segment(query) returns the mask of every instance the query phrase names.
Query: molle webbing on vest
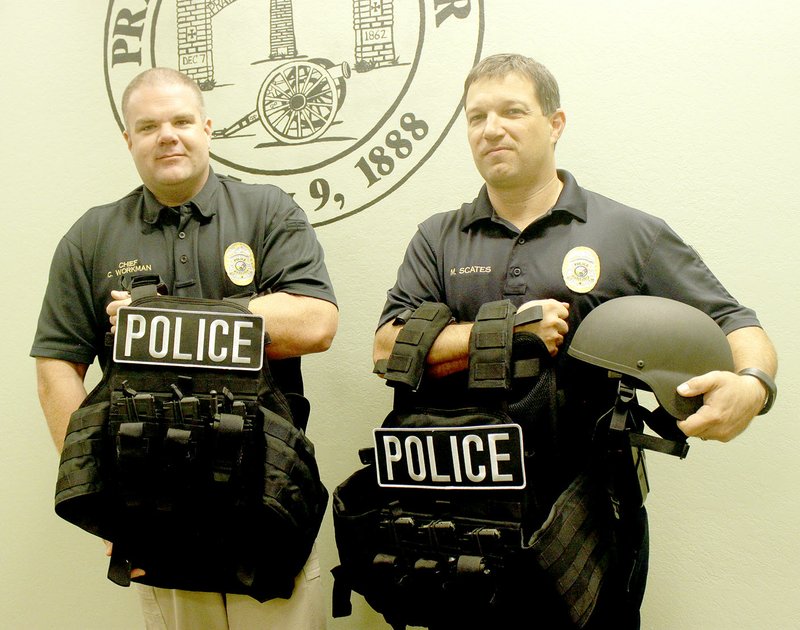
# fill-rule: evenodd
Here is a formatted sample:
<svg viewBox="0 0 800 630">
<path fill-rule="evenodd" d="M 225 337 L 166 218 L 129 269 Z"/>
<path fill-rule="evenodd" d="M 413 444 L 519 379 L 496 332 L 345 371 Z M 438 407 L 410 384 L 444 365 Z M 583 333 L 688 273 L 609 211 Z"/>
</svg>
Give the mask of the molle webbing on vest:
<svg viewBox="0 0 800 630">
<path fill-rule="evenodd" d="M 114 543 L 108 576 L 115 583 L 128 586 L 132 567 L 146 571 L 136 581 L 156 587 L 247 594 L 259 601 L 291 595 L 295 576 L 301 570 L 315 541 L 329 496 L 320 479 L 313 448 L 304 431 L 309 403 L 299 394 L 284 395 L 276 385 L 262 350 L 269 337 L 244 302 L 159 296 L 152 283 L 131 288 L 136 298 L 127 311 L 121 308 L 113 354 L 100 382 L 70 419 L 60 464 L 55 501 L 55 512 L 67 521 Z"/>
<path fill-rule="evenodd" d="M 479 310 L 471 332 L 469 344 L 469 388 L 510 390 L 512 377 L 511 360 L 514 319 L 516 308 L 507 300 L 485 303 Z"/>
<path fill-rule="evenodd" d="M 441 332 L 452 320 L 450 309 L 446 305 L 439 303 L 423 302 L 407 320 L 403 328 L 398 334 L 391 354 L 386 365 L 386 379 L 389 385 L 405 384 L 414 390 L 418 389 L 424 374 L 427 355 L 436 339 Z"/>
<path fill-rule="evenodd" d="M 542 307 L 538 305 L 518 312 L 508 299 L 484 304 L 479 310 L 470 335 L 469 352 L 469 374 L 468 387 L 475 389 L 491 389 L 506 392 L 511 391 L 513 378 L 536 377 L 539 373 L 539 359 L 524 359 L 511 362 L 515 326 L 541 321 L 543 317 Z"/>
</svg>

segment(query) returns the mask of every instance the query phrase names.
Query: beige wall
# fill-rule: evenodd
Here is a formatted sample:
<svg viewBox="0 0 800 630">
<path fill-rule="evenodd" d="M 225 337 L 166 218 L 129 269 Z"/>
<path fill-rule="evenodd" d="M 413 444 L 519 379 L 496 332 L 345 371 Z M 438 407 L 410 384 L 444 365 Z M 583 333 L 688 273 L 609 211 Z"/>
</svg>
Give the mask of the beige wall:
<svg viewBox="0 0 800 630">
<path fill-rule="evenodd" d="M 561 1 L 487 0 L 484 52 L 519 51 L 543 60 L 559 78 L 569 126 L 558 149 L 560 166 L 570 169 L 584 186 L 662 216 L 698 250 L 734 295 L 756 309 L 781 354 L 780 397 L 774 411 L 731 444 L 693 442 L 689 458 L 682 462 L 657 455 L 650 456 L 652 567 L 643 613 L 645 628 L 796 628 L 800 614 L 795 590 L 800 582 L 799 425 L 794 415 L 799 401 L 797 247 L 797 174 L 800 5 L 782 0 Z M 36 400 L 32 359 L 27 357 L 53 248 L 66 229 L 87 207 L 120 197 L 138 182 L 112 115 L 103 79 L 103 3 L 14 0 L 0 4 L 0 170 L 3 180 L 2 285 L 7 304 L 0 329 L 6 358 L 0 379 L 4 412 L 0 440 L 0 625 L 11 628 L 121 629 L 142 627 L 132 593 L 105 580 L 106 561 L 99 542 L 55 517 L 51 504 L 57 460 Z M 460 119 L 432 157 L 400 189 L 365 211 L 318 229 L 341 305 L 341 329 L 331 352 L 306 360 L 308 392 L 315 409 L 310 429 L 326 484 L 331 489 L 357 467 L 356 447 L 366 445 L 389 406 L 389 391 L 370 374 L 371 332 L 406 242 L 422 218 L 472 198 L 478 185 Z M 330 623 L 332 629 L 386 628 L 384 622 L 357 600 L 355 616 Z M 329 512 L 319 542 L 327 588 L 336 558 Z"/>
</svg>

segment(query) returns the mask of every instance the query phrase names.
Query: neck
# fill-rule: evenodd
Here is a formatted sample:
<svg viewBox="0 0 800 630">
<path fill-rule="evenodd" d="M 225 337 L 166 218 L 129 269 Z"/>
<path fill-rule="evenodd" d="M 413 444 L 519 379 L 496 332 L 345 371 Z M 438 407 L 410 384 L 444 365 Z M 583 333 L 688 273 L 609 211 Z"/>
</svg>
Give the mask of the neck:
<svg viewBox="0 0 800 630">
<path fill-rule="evenodd" d="M 205 176 L 198 181 L 187 181 L 178 183 L 174 185 L 148 187 L 151 191 L 158 202 L 169 207 L 176 207 L 185 203 L 190 200 L 202 190 L 206 183 L 210 174 L 210 170 L 207 170 Z"/>
<path fill-rule="evenodd" d="M 507 189 L 487 187 L 489 198 L 497 214 L 514 225 L 522 231 L 534 221 L 548 212 L 555 204 L 563 188 L 563 184 L 554 171 L 551 177 L 543 182 L 538 182 L 534 185 L 522 188 L 516 187 Z"/>
</svg>

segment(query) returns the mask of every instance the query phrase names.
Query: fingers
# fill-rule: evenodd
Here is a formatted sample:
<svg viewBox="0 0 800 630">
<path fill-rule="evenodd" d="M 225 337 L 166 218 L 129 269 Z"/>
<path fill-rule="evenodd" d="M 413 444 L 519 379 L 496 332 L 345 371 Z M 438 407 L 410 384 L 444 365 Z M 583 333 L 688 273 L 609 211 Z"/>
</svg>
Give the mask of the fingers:
<svg viewBox="0 0 800 630">
<path fill-rule="evenodd" d="M 751 388 L 751 384 L 732 372 L 714 371 L 690 379 L 678 386 L 677 391 L 682 397 L 703 396 L 703 405 L 694 413 L 678 424 L 685 435 L 728 442 L 744 431 L 758 411 L 759 399 L 757 388 Z"/>
<path fill-rule="evenodd" d="M 115 316 L 120 307 L 130 304 L 130 294 L 126 291 L 111 290 L 111 295 L 112 301 L 107 305 L 106 310 L 107 315 L 111 316 Z"/>
<path fill-rule="evenodd" d="M 106 310 L 111 326 L 111 332 L 114 333 L 116 329 L 117 313 L 120 307 L 129 305 L 131 301 L 129 292 L 120 290 L 112 290 L 111 295 L 112 301 L 107 305 Z"/>
<path fill-rule="evenodd" d="M 517 313 L 536 306 L 541 306 L 543 316 L 541 321 L 522 325 L 514 329 L 519 332 L 531 332 L 540 337 L 545 343 L 551 356 L 556 356 L 560 347 L 563 345 L 565 337 L 569 329 L 567 321 L 569 316 L 569 304 L 552 299 L 527 301 L 517 309 Z"/>
<path fill-rule="evenodd" d="M 692 397 L 706 394 L 723 386 L 725 373 L 715 371 L 691 378 L 677 387 L 678 394 L 685 397 Z"/>
<path fill-rule="evenodd" d="M 108 558 L 112 556 L 113 548 L 113 543 L 104 539 L 103 542 L 105 545 L 105 554 Z M 130 577 L 133 579 L 144 576 L 146 574 L 144 570 L 135 568 L 130 571 Z"/>
</svg>

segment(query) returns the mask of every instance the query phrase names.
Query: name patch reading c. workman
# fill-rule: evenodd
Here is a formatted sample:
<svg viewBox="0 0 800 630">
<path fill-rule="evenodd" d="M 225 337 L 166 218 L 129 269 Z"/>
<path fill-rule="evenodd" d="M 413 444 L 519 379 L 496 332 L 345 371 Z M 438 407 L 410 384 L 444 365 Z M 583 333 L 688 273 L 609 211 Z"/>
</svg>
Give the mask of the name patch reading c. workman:
<svg viewBox="0 0 800 630">
<path fill-rule="evenodd" d="M 245 370 L 260 370 L 263 362 L 264 346 L 264 322 L 262 316 L 248 313 L 227 313 L 177 310 L 130 306 L 119 308 L 114 343 L 113 361 L 120 363 L 153 364 L 164 366 L 194 367 Z"/>
<path fill-rule="evenodd" d="M 445 489 L 523 489 L 526 485 L 521 427 L 515 424 L 457 427 L 403 428 L 379 428 L 374 430 L 374 441 L 379 485 L 383 487 Z"/>
</svg>

